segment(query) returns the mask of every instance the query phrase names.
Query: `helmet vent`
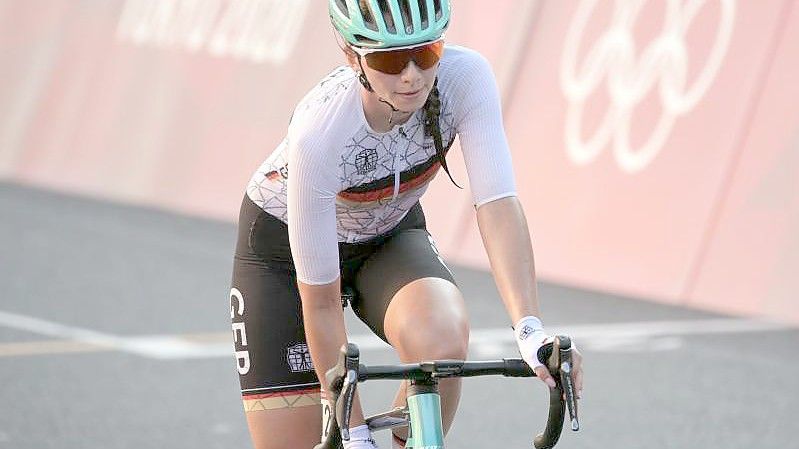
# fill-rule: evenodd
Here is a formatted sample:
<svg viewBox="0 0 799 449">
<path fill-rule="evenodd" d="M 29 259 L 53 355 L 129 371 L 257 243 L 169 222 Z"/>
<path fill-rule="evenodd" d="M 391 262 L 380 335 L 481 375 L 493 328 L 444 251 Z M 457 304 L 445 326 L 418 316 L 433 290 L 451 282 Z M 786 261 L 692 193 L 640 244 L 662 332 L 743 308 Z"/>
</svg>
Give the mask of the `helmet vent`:
<svg viewBox="0 0 799 449">
<path fill-rule="evenodd" d="M 377 2 L 379 7 L 382 18 L 386 26 L 387 32 L 391 34 L 397 34 L 397 23 L 396 25 L 394 19 L 388 0 L 378 0 Z"/>
<path fill-rule="evenodd" d="M 427 29 L 429 25 L 429 17 L 427 5 L 427 0 L 419 1 L 419 5 L 421 20 L 421 29 Z"/>
<path fill-rule="evenodd" d="M 443 10 L 441 2 L 441 0 L 433 0 L 434 6 L 435 15 L 435 19 L 436 21 L 440 20 L 443 16 Z"/>
<path fill-rule="evenodd" d="M 369 29 L 373 31 L 378 31 L 378 27 L 375 18 L 369 5 L 369 0 L 361 0 L 359 3 L 360 11 L 364 21 L 365 26 Z"/>
<path fill-rule="evenodd" d="M 336 5 L 338 9 L 345 17 L 349 19 L 350 17 L 348 8 L 345 0 L 336 0 Z"/>
<path fill-rule="evenodd" d="M 364 44 L 368 46 L 375 46 L 381 43 L 379 42 L 359 34 L 355 34 L 354 37 L 357 41 L 360 44 Z"/>
<path fill-rule="evenodd" d="M 412 34 L 414 30 L 413 29 L 413 24 L 412 13 L 411 9 L 410 0 L 401 0 L 400 5 L 401 14 L 403 23 L 403 27 L 406 34 Z"/>
</svg>

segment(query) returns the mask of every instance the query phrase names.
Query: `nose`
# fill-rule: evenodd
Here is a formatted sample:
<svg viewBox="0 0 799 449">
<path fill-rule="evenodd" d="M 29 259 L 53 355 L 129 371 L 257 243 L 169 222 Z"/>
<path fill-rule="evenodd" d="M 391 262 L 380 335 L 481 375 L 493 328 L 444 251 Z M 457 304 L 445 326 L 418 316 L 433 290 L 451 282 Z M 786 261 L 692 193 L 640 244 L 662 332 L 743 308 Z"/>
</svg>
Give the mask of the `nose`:
<svg viewBox="0 0 799 449">
<path fill-rule="evenodd" d="M 414 84 L 422 75 L 422 70 L 417 66 L 413 60 L 408 62 L 408 63 L 401 73 L 400 75 L 403 82 L 410 84 Z"/>
</svg>

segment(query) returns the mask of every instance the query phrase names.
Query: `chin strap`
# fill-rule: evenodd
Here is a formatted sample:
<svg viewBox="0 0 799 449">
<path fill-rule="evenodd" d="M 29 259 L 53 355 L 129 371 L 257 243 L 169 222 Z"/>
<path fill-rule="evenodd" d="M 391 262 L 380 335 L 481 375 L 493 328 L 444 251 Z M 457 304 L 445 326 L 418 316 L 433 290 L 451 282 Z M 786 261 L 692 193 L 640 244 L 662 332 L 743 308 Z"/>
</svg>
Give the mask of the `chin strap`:
<svg viewBox="0 0 799 449">
<path fill-rule="evenodd" d="M 359 55 L 358 60 L 360 68 L 360 72 L 358 75 L 358 80 L 367 91 L 371 92 L 376 94 L 365 74 L 365 73 L 360 56 Z M 381 97 L 382 96 L 377 95 L 379 101 L 389 106 L 391 109 L 388 120 L 388 124 L 391 125 L 393 124 L 393 117 L 396 112 L 402 112 L 393 105 L 393 104 Z"/>
<path fill-rule="evenodd" d="M 358 79 L 365 89 L 370 92 L 374 92 L 374 91 L 365 74 L 365 73 L 360 55 L 358 57 L 358 62 L 360 67 L 360 71 L 358 75 Z"/>
<path fill-rule="evenodd" d="M 378 95 L 378 100 L 383 103 L 387 105 L 391 108 L 391 111 L 388 118 L 388 124 L 391 125 L 393 124 L 393 119 L 394 113 L 398 112 L 402 112 L 395 107 L 391 103 L 379 96 Z"/>
</svg>

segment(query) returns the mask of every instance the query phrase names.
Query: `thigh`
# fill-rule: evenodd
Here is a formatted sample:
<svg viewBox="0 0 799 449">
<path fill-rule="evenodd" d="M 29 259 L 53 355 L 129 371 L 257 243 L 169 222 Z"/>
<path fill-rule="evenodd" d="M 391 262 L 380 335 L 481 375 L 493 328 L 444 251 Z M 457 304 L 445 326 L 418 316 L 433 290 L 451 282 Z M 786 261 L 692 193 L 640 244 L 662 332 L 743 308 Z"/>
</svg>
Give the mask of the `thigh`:
<svg viewBox="0 0 799 449">
<path fill-rule="evenodd" d="M 385 326 L 387 313 L 392 302 L 398 298 L 398 293 L 406 287 L 426 279 L 423 285 L 435 285 L 438 292 L 446 291 L 444 295 L 430 295 L 424 298 L 418 298 L 418 303 L 443 302 L 456 304 L 459 309 L 458 300 L 462 304 L 452 273 L 441 258 L 428 232 L 424 229 L 408 229 L 400 232 L 389 239 L 364 262 L 355 279 L 355 285 L 358 292 L 358 301 L 352 306 L 355 312 L 379 337 L 388 342 Z"/>
<path fill-rule="evenodd" d="M 247 413 L 246 418 L 254 449 L 283 449 L 312 448 L 320 442 L 321 426 L 321 410 L 319 406 L 311 407 L 276 409 L 254 413 Z"/>
<path fill-rule="evenodd" d="M 293 272 L 268 267 L 259 259 L 246 254 L 237 254 L 234 264 L 234 272 L 230 297 L 230 308 L 235 346 L 236 369 L 239 375 L 243 404 L 255 448 L 282 449 L 301 447 L 311 447 L 319 441 L 321 421 L 320 390 L 305 340 L 300 301 Z"/>
<path fill-rule="evenodd" d="M 230 299 L 230 308 L 235 344 L 237 367 L 243 396 L 266 394 L 276 391 L 315 389 L 319 387 L 313 368 L 305 337 L 300 299 L 293 274 L 237 260 L 234 264 L 234 273 Z"/>
</svg>

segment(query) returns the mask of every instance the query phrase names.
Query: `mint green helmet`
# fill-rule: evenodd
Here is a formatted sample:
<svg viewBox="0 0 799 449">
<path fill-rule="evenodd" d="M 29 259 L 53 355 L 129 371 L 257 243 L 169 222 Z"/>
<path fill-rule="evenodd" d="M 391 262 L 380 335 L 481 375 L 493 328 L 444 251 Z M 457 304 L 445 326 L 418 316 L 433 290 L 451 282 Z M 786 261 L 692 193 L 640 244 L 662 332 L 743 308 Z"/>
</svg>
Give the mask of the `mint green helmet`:
<svg viewBox="0 0 799 449">
<path fill-rule="evenodd" d="M 331 19 L 335 28 L 349 44 L 364 48 L 386 48 L 407 46 L 436 40 L 441 38 L 449 23 L 450 17 L 450 0 L 328 0 Z"/>
</svg>

